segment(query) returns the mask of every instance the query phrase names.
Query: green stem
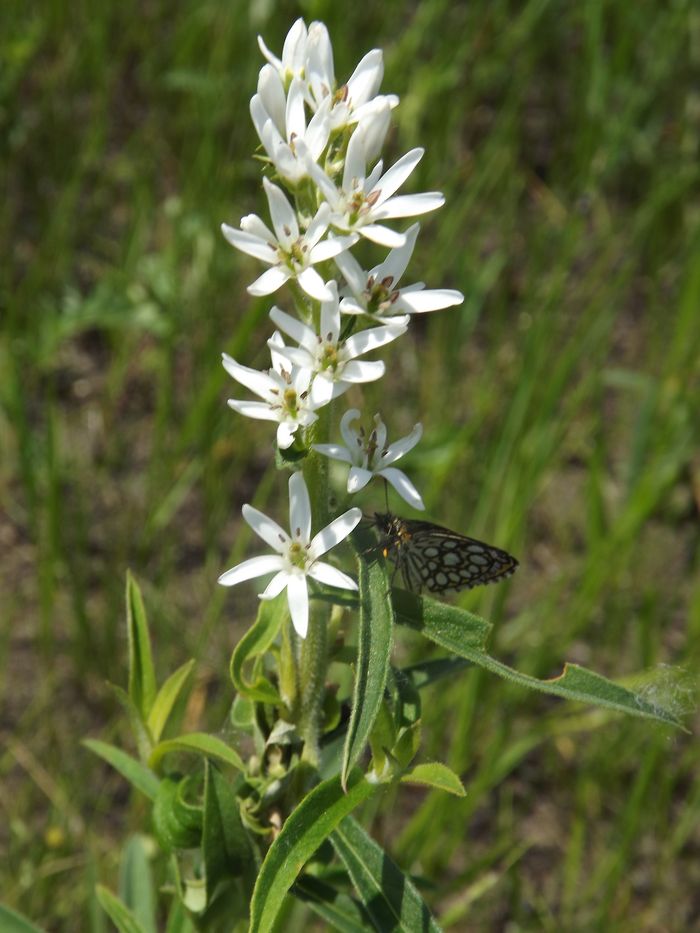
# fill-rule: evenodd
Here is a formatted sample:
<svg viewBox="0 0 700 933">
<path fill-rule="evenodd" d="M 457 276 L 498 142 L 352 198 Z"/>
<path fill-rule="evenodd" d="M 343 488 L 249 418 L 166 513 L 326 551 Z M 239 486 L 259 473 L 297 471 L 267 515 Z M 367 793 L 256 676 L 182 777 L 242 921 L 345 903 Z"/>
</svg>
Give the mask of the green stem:
<svg viewBox="0 0 700 933">
<path fill-rule="evenodd" d="M 301 691 L 299 729 L 304 745 L 303 758 L 315 767 L 319 763 L 321 724 L 328 653 L 328 636 L 327 632 L 329 608 L 321 603 L 312 603 L 310 607 L 308 631 L 302 645 L 300 669 L 300 687 Z M 304 461 L 303 471 L 309 493 L 315 531 L 329 523 L 328 459 L 312 450 Z M 328 443 L 330 433 L 332 403 L 319 410 L 319 418 L 309 431 L 309 443 Z"/>
</svg>

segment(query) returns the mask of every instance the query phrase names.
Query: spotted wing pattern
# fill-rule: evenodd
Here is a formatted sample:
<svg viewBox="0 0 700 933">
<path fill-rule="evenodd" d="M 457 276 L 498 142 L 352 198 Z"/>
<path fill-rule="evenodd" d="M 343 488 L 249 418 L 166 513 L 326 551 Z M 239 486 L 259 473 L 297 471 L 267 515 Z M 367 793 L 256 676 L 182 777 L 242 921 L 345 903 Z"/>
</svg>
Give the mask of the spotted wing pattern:
<svg viewBox="0 0 700 933">
<path fill-rule="evenodd" d="M 385 556 L 392 560 L 400 572 L 408 589 L 420 593 L 423 588 L 433 593 L 454 592 L 501 580 L 511 575 L 518 566 L 518 561 L 503 550 L 429 522 L 404 519 L 386 513 L 375 515 L 374 524 L 382 536 L 381 545 Z"/>
</svg>

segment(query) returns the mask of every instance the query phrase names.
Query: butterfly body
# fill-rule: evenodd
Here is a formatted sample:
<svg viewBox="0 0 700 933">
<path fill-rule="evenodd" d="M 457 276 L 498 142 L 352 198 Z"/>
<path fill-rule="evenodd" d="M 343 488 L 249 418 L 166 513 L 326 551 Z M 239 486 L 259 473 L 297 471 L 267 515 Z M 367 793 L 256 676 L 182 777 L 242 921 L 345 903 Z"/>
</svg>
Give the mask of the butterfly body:
<svg viewBox="0 0 700 933">
<path fill-rule="evenodd" d="M 389 513 L 375 513 L 374 526 L 382 536 L 380 543 L 383 555 L 394 563 L 408 589 L 420 593 L 423 588 L 434 593 L 456 592 L 503 579 L 511 575 L 518 566 L 518 561 L 505 551 L 430 522 L 400 518 Z"/>
</svg>

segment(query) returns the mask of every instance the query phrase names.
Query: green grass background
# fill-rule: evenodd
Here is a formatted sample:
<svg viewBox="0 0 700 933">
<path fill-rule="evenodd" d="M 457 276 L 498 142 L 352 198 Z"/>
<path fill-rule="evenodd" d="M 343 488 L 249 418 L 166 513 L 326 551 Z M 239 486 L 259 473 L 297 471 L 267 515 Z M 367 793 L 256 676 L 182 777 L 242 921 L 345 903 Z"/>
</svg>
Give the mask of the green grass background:
<svg viewBox="0 0 700 933">
<path fill-rule="evenodd" d="M 239 507 L 248 500 L 278 515 L 285 506 L 285 482 L 270 466 L 270 426 L 236 417 L 224 404 L 233 386 L 218 362 L 222 349 L 249 365 L 264 365 L 270 300 L 252 300 L 244 290 L 259 268 L 224 242 L 217 225 L 263 208 L 248 106 L 261 62 L 254 36 L 260 31 L 275 51 L 296 15 L 325 20 L 331 32 L 340 80 L 372 46 L 385 49 L 385 89 L 401 96 L 389 153 L 427 147 L 411 190 L 441 189 L 448 204 L 424 222 L 411 272 L 429 285 L 461 288 L 465 305 L 422 319 L 387 352 L 388 376 L 365 393 L 367 412 L 379 405 L 397 436 L 420 418 L 426 436 L 408 464 L 434 520 L 508 548 L 522 560 L 513 582 L 469 595 L 462 602 L 497 623 L 492 652 L 530 674 L 551 676 L 568 658 L 612 677 L 630 677 L 693 724 L 700 645 L 700 580 L 698 576 L 700 287 L 700 11 L 692 1 L 554 0 L 358 4 L 129 1 L 96 4 L 47 1 L 0 8 L 0 146 L 5 193 L 0 202 L 0 561 L 2 685 L 0 772 L 1 899 L 54 930 L 105 930 L 90 890 L 97 879 L 115 886 L 120 845 L 146 814 L 117 777 L 78 744 L 85 734 L 126 743 L 125 721 L 105 681 L 125 682 L 124 577 L 129 566 L 145 588 L 161 678 L 194 654 L 199 678 L 187 712 L 189 728 L 223 729 L 230 700 L 227 659 L 255 609 L 252 588 L 217 589 L 217 574 L 253 550 Z M 426 694 L 424 756 L 445 760 L 466 779 L 466 800 L 402 789 L 376 816 L 372 831 L 404 867 L 426 879 L 426 898 L 455 930 L 686 931 L 700 925 L 700 756 L 693 736 L 531 695 L 474 670 Z M 401 659 L 424 655 L 426 646 L 402 635 Z"/>
</svg>

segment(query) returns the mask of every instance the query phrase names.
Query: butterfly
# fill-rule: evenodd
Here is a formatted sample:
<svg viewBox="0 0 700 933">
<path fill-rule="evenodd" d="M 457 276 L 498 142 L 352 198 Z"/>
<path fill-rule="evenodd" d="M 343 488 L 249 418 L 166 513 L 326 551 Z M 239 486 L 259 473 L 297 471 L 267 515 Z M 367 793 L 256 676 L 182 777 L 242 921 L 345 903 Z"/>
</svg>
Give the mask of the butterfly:
<svg viewBox="0 0 700 933">
<path fill-rule="evenodd" d="M 382 537 L 380 545 L 384 557 L 390 559 L 401 574 L 407 589 L 419 593 L 424 588 L 433 593 L 454 592 L 503 579 L 513 574 L 519 562 L 503 550 L 426 521 L 404 519 L 388 513 L 375 513 L 373 524 Z"/>
</svg>

